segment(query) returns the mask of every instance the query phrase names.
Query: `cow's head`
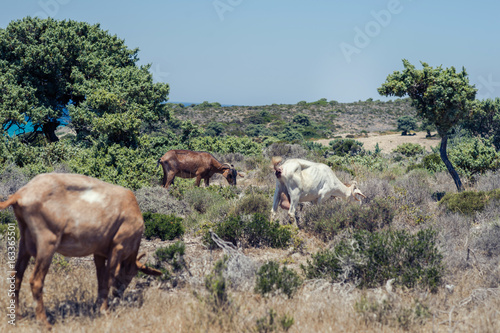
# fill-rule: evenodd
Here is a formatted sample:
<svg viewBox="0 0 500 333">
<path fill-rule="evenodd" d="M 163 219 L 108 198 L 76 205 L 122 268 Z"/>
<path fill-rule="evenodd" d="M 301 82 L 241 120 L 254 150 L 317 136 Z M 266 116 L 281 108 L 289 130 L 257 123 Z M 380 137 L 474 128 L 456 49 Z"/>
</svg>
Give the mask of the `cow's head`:
<svg viewBox="0 0 500 333">
<path fill-rule="evenodd" d="M 353 181 L 350 187 L 351 191 L 351 195 L 350 195 L 349 199 L 353 201 L 357 201 L 361 203 L 362 202 L 362 198 L 366 198 L 366 197 L 359 189 L 356 181 Z"/>
<path fill-rule="evenodd" d="M 142 253 L 137 259 L 133 260 L 126 260 L 121 264 L 119 272 L 114 281 L 112 290 L 113 296 L 118 297 L 122 297 L 123 293 L 130 283 L 132 278 L 136 276 L 138 271 L 140 271 L 148 275 L 159 276 L 163 274 L 162 272 L 153 268 L 146 266 L 138 261 L 146 254 Z"/>
<path fill-rule="evenodd" d="M 227 163 L 222 164 L 222 174 L 226 179 L 230 185 L 236 185 L 237 183 L 237 176 L 244 177 L 244 175 L 238 172 L 234 167 L 234 166 Z"/>
</svg>

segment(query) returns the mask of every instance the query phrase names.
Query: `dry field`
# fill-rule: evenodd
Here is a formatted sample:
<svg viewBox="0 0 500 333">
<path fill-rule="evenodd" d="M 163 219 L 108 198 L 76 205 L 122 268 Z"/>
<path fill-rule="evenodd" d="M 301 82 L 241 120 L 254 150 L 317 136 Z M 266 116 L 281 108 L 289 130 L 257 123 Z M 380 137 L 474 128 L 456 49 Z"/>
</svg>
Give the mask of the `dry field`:
<svg viewBox="0 0 500 333">
<path fill-rule="evenodd" d="M 270 315 L 274 310 L 276 331 L 282 331 L 277 321 L 285 316 L 293 317 L 294 323 L 288 332 L 399 332 L 403 331 L 426 332 L 500 332 L 500 292 L 498 288 L 483 288 L 484 278 L 477 268 L 454 274 L 453 293 L 442 287 L 437 293 L 430 293 L 424 290 L 404 290 L 396 289 L 390 292 L 384 288 L 361 290 L 349 284 L 333 283 L 323 280 L 307 280 L 292 300 L 280 295 L 265 298 L 253 292 L 253 288 L 249 286 L 230 291 L 230 306 L 216 313 L 207 305 L 203 286 L 204 276 L 210 272 L 215 261 L 222 256 L 222 251 L 207 251 L 197 238 L 186 238 L 186 261 L 192 276 L 186 276 L 182 284 L 174 288 L 156 281 L 136 278 L 127 290 L 124 300 L 113 305 L 110 313 L 106 316 L 97 313 L 93 303 L 96 298 L 96 287 L 95 271 L 91 258 L 71 259 L 68 265 L 53 263 L 46 280 L 44 290 L 47 312 L 50 318 L 55 321 L 53 332 L 256 332 L 259 319 L 269 323 Z M 15 329 L 8 324 L 5 315 L 0 325 L 1 332 L 38 332 L 42 328 L 35 322 L 32 298 L 27 277 L 22 286 L 21 297 L 22 312 L 25 318 L 17 320 Z M 288 250 L 260 249 L 247 249 L 242 252 L 252 261 L 261 262 L 271 259 L 290 262 L 292 267 L 308 258 L 310 253 L 292 253 Z M 154 249 L 167 243 L 143 241 L 143 250 L 151 254 Z M 323 245 L 304 234 L 304 238 L 309 239 L 307 246 L 310 250 Z M 8 298 L 5 293 L 0 299 L 0 307 L 6 310 Z M 5 279 L 1 279 L 0 287 L 6 292 L 8 287 Z M 3 250 L 0 263 L 4 268 L 6 255 Z M 372 310 L 364 312 L 360 309 L 363 304 Z M 27 276 L 32 272 L 28 269 Z"/>
<path fill-rule="evenodd" d="M 406 143 L 418 144 L 424 147 L 427 151 L 431 151 L 431 147 L 437 147 L 440 143 L 440 139 L 436 137 L 426 138 L 426 132 L 415 132 L 414 135 L 403 136 L 399 133 L 384 134 L 370 133 L 366 136 L 355 137 L 355 140 L 363 143 L 363 148 L 372 151 L 375 149 L 376 144 L 378 144 L 383 153 L 389 153 L 399 145 Z M 324 139 L 316 141 L 322 144 L 327 145 L 333 139 Z"/>
</svg>

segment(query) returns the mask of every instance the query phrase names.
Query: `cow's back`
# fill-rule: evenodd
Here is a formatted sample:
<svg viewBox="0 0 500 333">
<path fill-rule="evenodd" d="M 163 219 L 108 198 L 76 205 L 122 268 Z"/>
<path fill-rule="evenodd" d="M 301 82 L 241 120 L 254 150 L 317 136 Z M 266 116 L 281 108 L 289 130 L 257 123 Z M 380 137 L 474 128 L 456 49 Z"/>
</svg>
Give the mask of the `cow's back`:
<svg viewBox="0 0 500 333">
<path fill-rule="evenodd" d="M 144 227 L 141 213 L 136 198 L 130 190 L 89 177 L 75 174 L 40 174 L 18 191 L 20 198 L 17 203 L 18 207 L 14 207 L 16 214 L 21 214 L 29 229 L 36 234 L 38 230 L 48 230 L 54 235 L 62 238 L 59 252 L 69 256 L 82 256 L 94 253 L 101 253 L 106 256 L 106 249 L 117 233 L 119 231 L 131 236 L 142 232 Z"/>
</svg>

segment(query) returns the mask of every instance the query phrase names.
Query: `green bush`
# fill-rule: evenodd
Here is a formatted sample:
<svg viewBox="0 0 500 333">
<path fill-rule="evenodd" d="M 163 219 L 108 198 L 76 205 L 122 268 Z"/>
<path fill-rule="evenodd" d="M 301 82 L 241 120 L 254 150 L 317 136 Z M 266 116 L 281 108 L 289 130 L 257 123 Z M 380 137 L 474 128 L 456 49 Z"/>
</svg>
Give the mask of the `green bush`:
<svg viewBox="0 0 500 333">
<path fill-rule="evenodd" d="M 148 240 L 154 237 L 159 237 L 162 241 L 167 240 L 172 240 L 176 238 L 181 237 L 185 233 L 184 227 L 182 223 L 183 219 L 172 215 L 167 215 L 148 212 L 143 213 L 143 217 L 145 225 L 144 236 Z"/>
<path fill-rule="evenodd" d="M 212 190 L 208 190 L 205 188 L 197 187 L 193 187 L 186 190 L 184 197 L 184 199 L 193 209 L 202 214 L 204 214 L 213 206 L 217 203 L 225 199 L 219 194 Z"/>
<path fill-rule="evenodd" d="M 351 227 L 351 228 L 371 231 L 382 228 L 391 224 L 396 210 L 394 206 L 388 199 L 382 198 L 376 198 L 369 203 L 362 205 L 352 203 L 338 202 L 334 201 L 324 205 L 316 206 L 312 206 L 308 211 L 304 218 L 308 229 L 316 234 L 324 240 L 331 240 L 340 230 Z"/>
<path fill-rule="evenodd" d="M 494 171 L 500 167 L 500 154 L 496 151 L 495 146 L 488 144 L 481 138 L 474 137 L 469 139 L 461 139 L 458 143 L 454 143 L 448 153 L 450 161 L 457 169 L 460 173 L 467 177 L 473 176 L 477 174 L 481 174 L 489 170 Z"/>
<path fill-rule="evenodd" d="M 292 298 L 297 289 L 302 283 L 301 279 L 295 271 L 283 266 L 281 271 L 278 262 L 270 261 L 260 267 L 257 273 L 257 276 L 255 288 L 255 292 L 264 295 L 277 291 L 287 295 L 288 298 Z"/>
<path fill-rule="evenodd" d="M 479 211 L 482 211 L 488 203 L 492 200 L 500 200 L 500 188 L 495 190 L 487 191 L 488 192 L 480 191 L 476 192 L 472 191 L 465 191 L 458 193 L 448 193 L 440 200 L 439 204 L 443 206 L 447 209 L 452 212 L 457 212 L 468 215 L 471 215 Z"/>
<path fill-rule="evenodd" d="M 436 172 L 445 171 L 446 167 L 442 161 L 440 155 L 436 153 L 432 153 L 423 157 L 422 162 L 422 167 L 432 172 Z"/>
<path fill-rule="evenodd" d="M 243 219 L 242 215 L 231 215 L 223 221 L 212 226 L 213 232 L 217 234 L 222 240 L 230 242 L 235 245 L 239 242 L 244 242 L 251 246 L 267 246 L 275 248 L 285 248 L 291 244 L 294 236 L 294 232 L 290 227 L 282 226 L 277 222 L 270 222 L 264 214 L 254 213 L 251 220 Z M 217 247 L 211 238 L 210 231 L 207 227 L 205 229 L 203 237 L 203 242 L 212 249 Z"/>
<path fill-rule="evenodd" d="M 360 154 L 362 150 L 363 143 L 356 140 L 347 138 L 348 139 L 336 139 L 332 141 L 328 142 L 331 147 L 331 148 L 335 154 L 341 156 L 350 155 L 352 156 Z"/>
<path fill-rule="evenodd" d="M 227 284 L 226 280 L 223 275 L 223 273 L 227 266 L 226 264 L 228 257 L 224 255 L 224 258 L 216 262 L 212 271 L 212 272 L 205 277 L 205 287 L 208 292 L 207 303 L 213 311 L 217 312 L 221 309 L 227 308 L 230 304 L 229 297 L 227 290 Z"/>
<path fill-rule="evenodd" d="M 425 148 L 418 144 L 410 143 L 403 143 L 405 144 L 398 145 L 396 149 L 394 149 L 394 152 L 399 153 L 407 157 L 411 157 L 422 154 L 425 152 Z"/>
<path fill-rule="evenodd" d="M 249 195 L 245 195 L 241 200 L 239 200 L 235 208 L 235 214 L 239 215 L 242 214 L 249 214 L 256 213 L 265 214 L 269 212 L 271 208 L 271 203 L 269 199 L 265 195 L 256 193 L 250 193 Z"/>
<path fill-rule="evenodd" d="M 363 230 L 355 231 L 351 238 L 343 240 L 331 250 L 323 250 L 312 256 L 312 262 L 308 260 L 307 266 L 301 265 L 307 278 L 323 278 L 328 277 L 335 281 L 353 281 L 359 283 L 359 287 L 374 287 L 383 285 L 388 280 L 394 278 L 396 284 L 411 288 L 420 285 L 435 290 L 440 282 L 444 272 L 442 261 L 442 256 L 439 252 L 436 245 L 436 233 L 430 229 L 424 229 L 413 235 L 403 230 L 386 230 L 371 233 Z"/>
</svg>

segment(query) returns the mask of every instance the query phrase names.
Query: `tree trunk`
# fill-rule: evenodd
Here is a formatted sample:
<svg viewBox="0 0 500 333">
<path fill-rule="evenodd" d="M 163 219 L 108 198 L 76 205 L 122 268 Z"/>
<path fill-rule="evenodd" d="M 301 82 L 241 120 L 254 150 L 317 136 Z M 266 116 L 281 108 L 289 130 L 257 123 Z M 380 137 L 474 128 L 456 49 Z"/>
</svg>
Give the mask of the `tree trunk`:
<svg viewBox="0 0 500 333">
<path fill-rule="evenodd" d="M 447 141 L 448 139 L 447 134 L 442 134 L 441 137 L 442 139 L 440 147 L 440 156 L 445 165 L 454 181 L 457 188 L 458 192 L 462 192 L 464 189 L 462 183 L 458 174 L 449 160 L 447 154 Z"/>
<path fill-rule="evenodd" d="M 45 136 L 49 142 L 56 142 L 59 140 L 57 136 L 55 134 L 55 130 L 56 130 L 59 123 L 58 121 L 52 121 L 43 124 L 42 130 Z"/>
</svg>

